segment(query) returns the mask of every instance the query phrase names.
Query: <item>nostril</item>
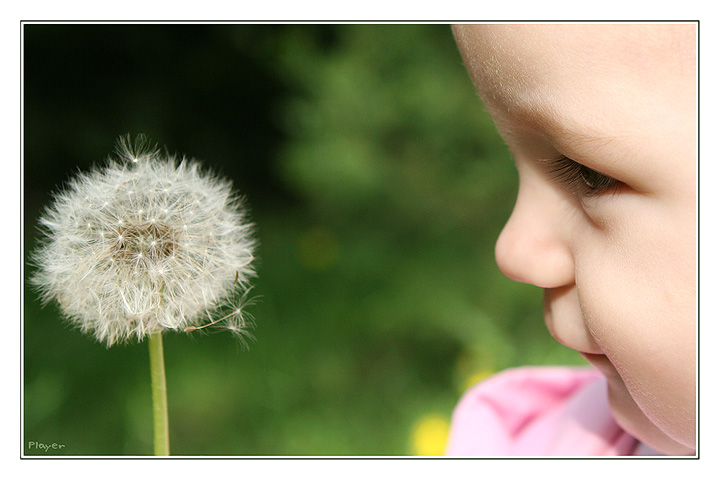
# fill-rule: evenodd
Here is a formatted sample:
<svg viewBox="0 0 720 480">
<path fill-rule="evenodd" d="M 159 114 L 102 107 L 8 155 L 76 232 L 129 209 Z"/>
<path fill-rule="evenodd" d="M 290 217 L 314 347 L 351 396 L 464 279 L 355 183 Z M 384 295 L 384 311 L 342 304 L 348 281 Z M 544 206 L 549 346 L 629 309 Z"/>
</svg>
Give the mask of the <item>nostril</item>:
<svg viewBox="0 0 720 480">
<path fill-rule="evenodd" d="M 510 279 L 522 283 L 530 284 L 543 288 L 556 288 L 574 283 L 574 260 L 568 245 L 564 240 L 560 232 L 553 231 L 552 225 L 545 224 L 541 219 L 530 217 L 520 218 L 515 212 L 499 236 L 495 246 L 495 256 L 498 267 L 503 274 Z"/>
</svg>

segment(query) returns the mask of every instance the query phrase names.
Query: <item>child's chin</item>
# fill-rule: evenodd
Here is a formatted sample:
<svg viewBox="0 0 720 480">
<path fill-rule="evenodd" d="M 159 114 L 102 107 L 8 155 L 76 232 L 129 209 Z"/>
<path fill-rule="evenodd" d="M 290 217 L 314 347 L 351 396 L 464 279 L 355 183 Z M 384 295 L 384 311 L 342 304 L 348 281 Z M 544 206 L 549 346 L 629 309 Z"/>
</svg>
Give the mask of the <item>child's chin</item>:
<svg viewBox="0 0 720 480">
<path fill-rule="evenodd" d="M 619 425 L 626 431 L 646 445 L 663 454 L 674 456 L 690 456 L 695 455 L 695 449 L 679 442 L 670 437 L 648 418 L 635 401 L 618 374 L 616 381 L 608 379 L 608 398 L 612 413 Z"/>
</svg>

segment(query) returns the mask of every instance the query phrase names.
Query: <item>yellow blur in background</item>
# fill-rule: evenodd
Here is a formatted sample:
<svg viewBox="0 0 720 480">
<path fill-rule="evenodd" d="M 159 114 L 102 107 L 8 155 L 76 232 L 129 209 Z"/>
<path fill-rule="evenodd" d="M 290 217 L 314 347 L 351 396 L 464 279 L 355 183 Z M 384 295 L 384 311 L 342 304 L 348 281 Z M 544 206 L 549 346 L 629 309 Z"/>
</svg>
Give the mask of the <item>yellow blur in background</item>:
<svg viewBox="0 0 720 480">
<path fill-rule="evenodd" d="M 444 455 L 447 444 L 450 424 L 448 419 L 445 416 L 437 414 L 429 414 L 420 418 L 413 427 L 412 436 L 412 454 L 418 456 L 440 456 Z"/>
</svg>

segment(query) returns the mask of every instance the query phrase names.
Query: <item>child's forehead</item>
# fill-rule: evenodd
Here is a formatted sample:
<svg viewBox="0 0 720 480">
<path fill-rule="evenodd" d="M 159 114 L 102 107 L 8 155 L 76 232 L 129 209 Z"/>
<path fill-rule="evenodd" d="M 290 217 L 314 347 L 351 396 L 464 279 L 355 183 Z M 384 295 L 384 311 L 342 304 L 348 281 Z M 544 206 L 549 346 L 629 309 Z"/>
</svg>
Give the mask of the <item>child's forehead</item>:
<svg viewBox="0 0 720 480">
<path fill-rule="evenodd" d="M 660 64 L 683 62 L 695 63 L 695 46 L 696 26 L 691 24 L 480 24 L 478 25 L 454 25 L 454 32 L 461 47 L 466 46 L 474 47 L 476 55 L 496 55 L 509 60 L 521 61 L 527 66 L 537 66 L 549 61 L 554 67 L 558 60 L 584 61 L 588 63 L 633 66 L 638 69 L 647 68 Z"/>
<path fill-rule="evenodd" d="M 453 28 L 467 67 L 480 93 L 488 107 L 505 112 L 514 112 L 516 117 L 548 117 L 563 102 L 581 107 L 587 98 L 618 97 L 632 94 L 633 89 L 644 96 L 655 89 L 680 88 L 688 86 L 676 71 L 685 67 L 694 72 L 695 25 L 587 24 L 539 24 L 525 25 L 511 24 L 507 25 L 464 25 Z M 667 85 L 675 81 L 678 85 Z"/>
</svg>

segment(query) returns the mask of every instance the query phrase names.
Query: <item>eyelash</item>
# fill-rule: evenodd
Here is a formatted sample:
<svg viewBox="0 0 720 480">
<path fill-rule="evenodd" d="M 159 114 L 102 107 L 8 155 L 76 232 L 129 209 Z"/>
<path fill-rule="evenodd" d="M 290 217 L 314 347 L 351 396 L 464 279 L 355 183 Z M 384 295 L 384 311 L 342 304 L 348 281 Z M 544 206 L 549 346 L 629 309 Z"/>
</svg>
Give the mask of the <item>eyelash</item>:
<svg viewBox="0 0 720 480">
<path fill-rule="evenodd" d="M 568 189 L 574 194 L 583 197 L 588 197 L 597 195 L 608 192 L 618 186 L 620 182 L 615 179 L 600 173 L 562 155 L 548 162 L 549 172 L 553 179 Z"/>
</svg>

